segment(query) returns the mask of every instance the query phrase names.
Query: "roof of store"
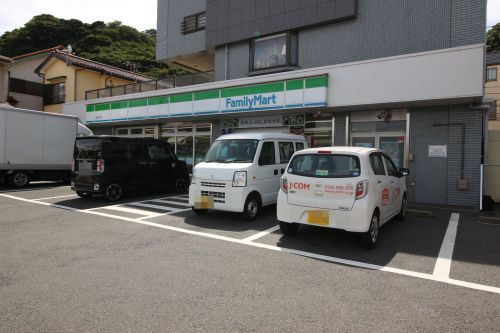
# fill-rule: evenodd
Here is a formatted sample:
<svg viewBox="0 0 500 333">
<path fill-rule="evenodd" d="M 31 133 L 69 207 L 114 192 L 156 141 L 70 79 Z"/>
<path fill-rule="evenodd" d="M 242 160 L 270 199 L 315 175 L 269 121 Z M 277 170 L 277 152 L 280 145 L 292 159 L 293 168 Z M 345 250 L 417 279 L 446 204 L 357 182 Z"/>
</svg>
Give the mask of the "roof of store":
<svg viewBox="0 0 500 333">
<path fill-rule="evenodd" d="M 0 61 L 3 62 L 11 63 L 13 60 L 14 59 L 4 56 L 0 55 Z"/>
<path fill-rule="evenodd" d="M 65 62 L 66 64 L 107 74 L 112 76 L 117 77 L 136 82 L 141 82 L 153 80 L 153 78 L 116 67 L 97 62 L 92 60 L 80 57 L 73 54 L 56 49 L 35 69 L 35 73 L 40 74 L 41 71 L 50 60 L 54 58 Z"/>
</svg>

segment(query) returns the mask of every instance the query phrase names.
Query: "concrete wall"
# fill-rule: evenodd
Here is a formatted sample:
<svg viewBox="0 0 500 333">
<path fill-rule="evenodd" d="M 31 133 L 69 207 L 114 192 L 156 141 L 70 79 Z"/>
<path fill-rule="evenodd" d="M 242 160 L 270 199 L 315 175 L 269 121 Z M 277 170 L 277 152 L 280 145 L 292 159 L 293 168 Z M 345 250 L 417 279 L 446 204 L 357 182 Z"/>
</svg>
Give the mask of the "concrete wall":
<svg viewBox="0 0 500 333">
<path fill-rule="evenodd" d="M 205 30 L 185 35 L 181 35 L 181 24 L 184 17 L 206 11 L 206 0 L 191 0 L 187 1 L 181 0 L 158 0 L 157 25 L 156 57 L 158 61 L 163 61 L 167 59 L 187 54 L 192 54 L 206 50 L 205 41 Z"/>
<path fill-rule="evenodd" d="M 34 72 L 37 67 L 45 60 L 48 54 L 44 54 L 15 61 L 9 69 L 10 77 L 43 84 L 43 78 Z M 16 107 L 25 109 L 36 110 L 43 110 L 43 97 L 41 96 L 10 92 L 10 95 L 18 101 Z"/>
<path fill-rule="evenodd" d="M 479 206 L 479 170 L 481 161 L 483 120 L 480 111 L 470 110 L 465 106 L 452 106 L 448 107 L 410 108 L 410 124 L 409 151 L 413 156 L 413 160 L 409 161 L 409 167 L 411 171 L 409 179 L 409 200 L 413 202 L 441 204 L 446 205 Z M 447 145 L 447 157 L 429 157 L 429 145 Z M 458 190 L 458 181 L 461 177 L 462 145 L 464 146 L 464 177 L 468 182 L 469 186 L 467 190 Z M 465 136 L 462 141 L 462 123 L 465 127 Z M 439 124 L 448 126 L 434 126 Z"/>
<path fill-rule="evenodd" d="M 42 111 L 43 109 L 43 97 L 39 96 L 25 94 L 13 92 L 8 93 L 15 99 L 19 102 L 15 105 L 15 107 L 24 109 Z"/>
<path fill-rule="evenodd" d="M 406 54 L 473 44 L 484 43 L 485 38 L 486 2 L 482 0 L 376 0 L 358 0 L 357 19 L 305 29 L 299 31 L 299 68 L 308 68 Z M 249 53 L 232 52 L 232 49 L 248 48 L 249 42 L 245 41 L 240 44 L 230 46 L 229 73 L 233 73 L 229 79 L 248 76 L 248 65 Z M 218 80 L 224 76 L 219 72 L 224 70 L 220 58 L 225 56 L 224 48 L 217 48 L 215 55 L 216 71 L 215 75 Z M 244 64 L 242 68 L 233 68 L 239 65 Z"/>
</svg>

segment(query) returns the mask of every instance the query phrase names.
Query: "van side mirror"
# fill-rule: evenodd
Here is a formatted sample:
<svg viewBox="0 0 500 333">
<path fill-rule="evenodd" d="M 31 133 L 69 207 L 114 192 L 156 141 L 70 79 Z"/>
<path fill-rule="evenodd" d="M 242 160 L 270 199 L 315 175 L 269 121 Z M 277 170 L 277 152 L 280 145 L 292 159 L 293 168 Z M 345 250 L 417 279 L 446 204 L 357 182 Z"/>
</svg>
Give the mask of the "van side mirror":
<svg viewBox="0 0 500 333">
<path fill-rule="evenodd" d="M 408 176 L 410 173 L 409 169 L 407 168 L 400 168 L 399 173 L 400 177 Z"/>
</svg>

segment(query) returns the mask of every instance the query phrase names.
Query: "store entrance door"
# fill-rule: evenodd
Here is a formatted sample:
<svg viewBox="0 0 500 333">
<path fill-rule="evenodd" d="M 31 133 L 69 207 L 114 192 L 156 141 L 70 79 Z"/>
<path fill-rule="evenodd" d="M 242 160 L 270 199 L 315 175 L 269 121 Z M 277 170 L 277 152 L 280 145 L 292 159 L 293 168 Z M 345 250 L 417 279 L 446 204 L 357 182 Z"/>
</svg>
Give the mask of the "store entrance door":
<svg viewBox="0 0 500 333">
<path fill-rule="evenodd" d="M 351 145 L 358 147 L 377 148 L 382 150 L 389 155 L 395 164 L 398 169 L 404 167 L 404 153 L 405 133 L 368 133 L 366 134 L 353 134 L 351 140 Z"/>
</svg>

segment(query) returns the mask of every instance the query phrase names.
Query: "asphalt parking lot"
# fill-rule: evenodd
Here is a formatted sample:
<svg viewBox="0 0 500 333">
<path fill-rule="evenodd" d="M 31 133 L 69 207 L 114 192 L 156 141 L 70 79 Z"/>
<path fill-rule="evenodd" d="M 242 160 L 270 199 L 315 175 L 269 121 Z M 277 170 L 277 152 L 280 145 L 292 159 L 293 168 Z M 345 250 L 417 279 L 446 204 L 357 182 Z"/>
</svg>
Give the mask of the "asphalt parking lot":
<svg viewBox="0 0 500 333">
<path fill-rule="evenodd" d="M 268 207 L 257 221 L 245 222 L 236 214 L 214 211 L 200 217 L 192 213 L 187 203 L 187 196 L 167 193 L 139 194 L 111 204 L 98 198 L 80 199 L 66 185 L 39 183 L 19 192 L 0 186 L 0 331 L 20 331 L 295 331 L 494 331 L 498 329 L 500 309 L 500 225 L 478 223 L 476 214 L 433 209 L 431 217 L 408 215 L 405 221 L 391 221 L 381 229 L 380 240 L 375 250 L 366 250 L 358 245 L 356 234 L 304 226 L 296 237 L 284 237 L 276 227 L 275 207 Z"/>
</svg>

